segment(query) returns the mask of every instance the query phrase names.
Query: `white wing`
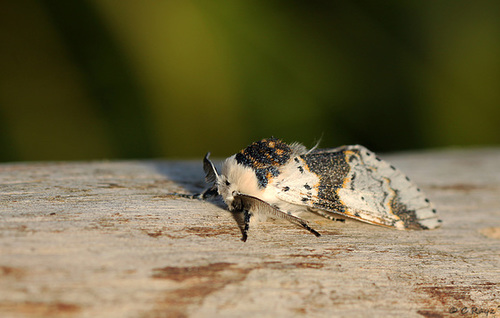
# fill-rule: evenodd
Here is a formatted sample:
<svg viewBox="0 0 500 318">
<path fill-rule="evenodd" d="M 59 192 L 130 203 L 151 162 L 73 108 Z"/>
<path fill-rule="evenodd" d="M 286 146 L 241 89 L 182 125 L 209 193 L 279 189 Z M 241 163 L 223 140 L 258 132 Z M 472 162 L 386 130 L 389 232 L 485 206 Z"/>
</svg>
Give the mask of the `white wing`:
<svg viewBox="0 0 500 318">
<path fill-rule="evenodd" d="M 327 217 L 331 213 L 337 214 L 373 224 L 384 225 L 400 229 L 430 229 L 438 227 L 441 221 L 437 217 L 435 208 L 415 184 L 411 182 L 407 176 L 393 166 L 377 157 L 374 153 L 362 146 L 356 145 L 316 151 L 299 156 L 292 160 L 277 179 L 275 183 L 278 198 L 286 202 L 319 210 L 319 214 Z"/>
</svg>

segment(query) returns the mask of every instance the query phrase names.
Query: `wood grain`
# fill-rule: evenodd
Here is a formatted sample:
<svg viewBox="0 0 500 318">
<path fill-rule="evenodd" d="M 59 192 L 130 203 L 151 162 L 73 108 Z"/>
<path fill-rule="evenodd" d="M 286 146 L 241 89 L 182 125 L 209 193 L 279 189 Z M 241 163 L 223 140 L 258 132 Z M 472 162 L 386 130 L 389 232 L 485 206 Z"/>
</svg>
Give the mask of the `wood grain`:
<svg viewBox="0 0 500 318">
<path fill-rule="evenodd" d="M 500 317 L 500 149 L 451 150 L 405 153 L 382 156 L 408 174 L 436 204 L 443 222 L 443 228 L 430 231 L 400 231 L 378 227 L 354 221 L 334 222 L 314 216 L 307 218 L 322 235 L 318 238 L 287 222 L 271 220 L 252 225 L 247 243 L 242 242 L 235 220 L 220 202 L 205 202 L 174 197 L 168 193 L 200 191 L 204 186 L 201 162 L 150 161 L 59 163 L 20 163 L 0 165 L 0 317 L 306 317 L 465 317 Z"/>
</svg>

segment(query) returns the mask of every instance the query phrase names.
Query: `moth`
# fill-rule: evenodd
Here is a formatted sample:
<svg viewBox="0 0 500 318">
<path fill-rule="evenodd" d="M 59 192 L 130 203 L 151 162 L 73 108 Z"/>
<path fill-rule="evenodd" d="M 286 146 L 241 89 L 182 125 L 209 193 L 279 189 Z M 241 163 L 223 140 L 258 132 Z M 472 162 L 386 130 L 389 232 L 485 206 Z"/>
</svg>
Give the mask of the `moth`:
<svg viewBox="0 0 500 318">
<path fill-rule="evenodd" d="M 297 215 L 303 212 L 311 212 L 332 220 L 339 220 L 338 217 L 349 218 L 372 224 L 403 230 L 421 230 L 437 228 L 440 224 L 435 207 L 417 186 L 402 172 L 363 146 L 359 145 L 351 145 L 330 149 L 309 149 L 298 143 L 288 144 L 279 139 L 272 137 L 255 142 L 224 161 L 222 165 L 222 173 L 219 174 L 207 153 L 203 161 L 203 167 L 206 174 L 206 182 L 212 185 L 202 193 L 194 196 L 203 199 L 220 195 L 231 212 L 242 214 L 242 221 L 240 227 L 243 242 L 247 240 L 250 220 L 255 213 L 262 213 L 287 220 L 317 236 L 321 234 L 310 226 L 308 222 Z"/>
</svg>

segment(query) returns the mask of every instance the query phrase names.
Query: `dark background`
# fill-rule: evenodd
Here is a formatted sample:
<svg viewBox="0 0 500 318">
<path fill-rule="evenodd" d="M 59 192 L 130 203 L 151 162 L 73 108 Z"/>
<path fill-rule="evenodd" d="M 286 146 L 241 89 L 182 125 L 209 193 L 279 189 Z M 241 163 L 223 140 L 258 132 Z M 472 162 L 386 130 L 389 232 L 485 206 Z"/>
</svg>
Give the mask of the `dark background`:
<svg viewBox="0 0 500 318">
<path fill-rule="evenodd" d="M 500 138 L 500 1 L 395 1 L 261 1 L 70 0 L 0 0 L 0 161 L 113 159 L 118 158 L 201 158 L 209 149 L 216 158 L 230 155 L 253 141 L 273 135 L 289 142 L 298 140 L 311 148 L 320 138 L 322 148 L 358 143 L 378 152 L 453 146 L 499 145 Z"/>
</svg>

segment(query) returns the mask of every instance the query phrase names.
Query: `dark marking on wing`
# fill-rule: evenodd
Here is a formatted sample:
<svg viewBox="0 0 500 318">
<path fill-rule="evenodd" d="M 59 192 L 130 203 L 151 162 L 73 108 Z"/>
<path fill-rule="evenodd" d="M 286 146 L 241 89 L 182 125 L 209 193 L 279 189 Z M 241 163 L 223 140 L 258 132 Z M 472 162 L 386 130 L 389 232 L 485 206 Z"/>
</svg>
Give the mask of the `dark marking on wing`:
<svg viewBox="0 0 500 318">
<path fill-rule="evenodd" d="M 350 184 L 351 184 L 350 188 L 353 192 L 355 189 L 355 182 L 354 182 L 357 176 L 356 173 L 353 173 L 350 180 L 351 181 Z"/>
<path fill-rule="evenodd" d="M 343 212 L 347 209 L 340 201 L 336 191 L 343 186 L 344 181 L 350 170 L 350 166 L 346 159 L 345 151 L 333 152 L 311 153 L 300 156 L 306 163 L 310 171 L 318 176 L 320 180 L 318 191 L 318 200 L 314 202 L 313 207 L 334 211 Z"/>
<path fill-rule="evenodd" d="M 392 199 L 391 204 L 391 212 L 399 218 L 404 224 L 406 229 L 419 230 L 423 229 L 427 229 L 427 227 L 421 225 L 418 221 L 417 215 L 415 210 L 411 210 L 404 204 L 400 200 L 399 196 L 397 195 Z M 394 223 L 397 221 L 395 218 Z"/>
</svg>

